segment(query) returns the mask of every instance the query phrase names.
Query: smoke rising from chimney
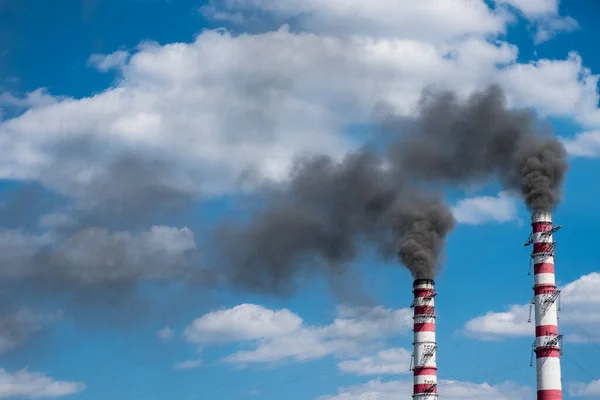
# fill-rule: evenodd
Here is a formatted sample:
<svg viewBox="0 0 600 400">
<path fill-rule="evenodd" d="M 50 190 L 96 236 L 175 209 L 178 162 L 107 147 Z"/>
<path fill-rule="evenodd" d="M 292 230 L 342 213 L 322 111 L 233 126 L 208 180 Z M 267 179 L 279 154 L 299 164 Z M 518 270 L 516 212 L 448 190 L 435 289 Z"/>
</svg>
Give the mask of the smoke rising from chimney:
<svg viewBox="0 0 600 400">
<path fill-rule="evenodd" d="M 218 251 L 226 260 L 224 271 L 235 282 L 255 289 L 284 291 L 298 277 L 322 267 L 329 274 L 342 272 L 347 264 L 355 259 L 364 244 L 374 248 L 383 259 L 390 260 L 397 255 L 416 277 L 432 276 L 447 233 L 454 227 L 454 220 L 450 211 L 441 198 L 430 193 L 406 186 L 403 175 L 384 167 L 384 158 L 370 149 L 362 149 L 337 162 L 326 156 L 303 159 L 297 163 L 290 177 L 289 185 L 267 191 L 267 208 L 255 213 L 249 223 L 233 222 L 222 226 L 216 235 Z"/>
<path fill-rule="evenodd" d="M 416 120 L 408 122 L 392 117 L 386 121 L 387 131 L 401 138 L 390 146 L 390 157 L 404 170 L 409 170 L 413 177 L 420 180 L 457 184 L 486 181 L 495 177 L 505 188 L 519 190 L 527 206 L 532 210 L 552 210 L 560 200 L 562 187 L 568 167 L 565 148 L 552 134 L 551 126 L 538 120 L 532 111 L 508 109 L 504 93 L 499 86 L 491 86 L 484 90 L 473 94 L 463 103 L 451 92 L 442 93 L 426 92 L 419 105 L 419 115 Z"/>
<path fill-rule="evenodd" d="M 419 106 L 417 119 L 410 120 L 389 116 L 384 120 L 388 142 L 387 147 L 382 153 L 364 149 L 349 155 L 340 163 L 324 156 L 299 161 L 291 174 L 289 184 L 276 190 L 266 192 L 267 206 L 246 223 L 231 223 L 222 227 L 218 235 L 220 251 L 227 259 L 225 271 L 233 274 L 235 282 L 255 288 L 269 290 L 274 287 L 280 289 L 298 276 L 322 266 L 328 273 L 343 271 L 343 266 L 355 259 L 360 247 L 365 244 L 376 248 L 383 259 L 390 260 L 394 254 L 410 270 L 414 278 L 432 279 L 435 274 L 447 234 L 453 229 L 455 222 L 449 208 L 442 198 L 428 190 L 440 184 L 484 183 L 494 178 L 507 188 L 519 190 L 531 210 L 552 209 L 560 199 L 560 191 L 567 168 L 566 153 L 561 143 L 551 135 L 551 126 L 542 124 L 530 110 L 509 110 L 502 88 L 491 86 L 462 101 L 452 92 L 425 92 Z"/>
</svg>

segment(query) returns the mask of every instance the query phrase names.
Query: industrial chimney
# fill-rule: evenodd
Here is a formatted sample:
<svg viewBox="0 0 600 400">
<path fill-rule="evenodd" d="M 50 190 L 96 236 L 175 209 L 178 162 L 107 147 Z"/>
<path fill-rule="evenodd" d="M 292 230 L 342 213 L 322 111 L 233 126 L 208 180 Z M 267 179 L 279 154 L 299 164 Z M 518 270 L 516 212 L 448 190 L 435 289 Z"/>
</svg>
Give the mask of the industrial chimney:
<svg viewBox="0 0 600 400">
<path fill-rule="evenodd" d="M 558 333 L 558 318 L 557 314 L 560 291 L 556 288 L 554 270 L 555 248 L 556 244 L 553 240 L 553 235 L 561 226 L 553 226 L 551 213 L 537 211 L 532 214 L 532 234 L 526 245 L 533 244 L 533 251 L 531 255 L 534 266 L 534 296 L 532 303 L 535 308 L 535 325 L 536 339 L 534 345 L 534 350 L 536 357 L 537 385 L 537 400 L 562 400 L 560 349 L 559 343 L 563 336 Z"/>
<path fill-rule="evenodd" d="M 437 347 L 435 329 L 435 311 L 434 298 L 436 295 L 434 281 L 429 279 L 416 279 L 413 285 L 414 303 L 410 306 L 414 308 L 414 335 L 413 372 L 414 378 L 413 395 L 413 399 L 418 400 L 437 400 L 437 376 L 436 355 Z"/>
</svg>

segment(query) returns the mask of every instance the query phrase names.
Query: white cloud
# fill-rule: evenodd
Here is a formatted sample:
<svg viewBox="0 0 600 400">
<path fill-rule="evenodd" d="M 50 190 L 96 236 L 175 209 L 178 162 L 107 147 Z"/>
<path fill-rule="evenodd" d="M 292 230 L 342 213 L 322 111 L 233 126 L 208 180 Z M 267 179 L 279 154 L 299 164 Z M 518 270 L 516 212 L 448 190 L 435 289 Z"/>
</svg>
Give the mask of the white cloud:
<svg viewBox="0 0 600 400">
<path fill-rule="evenodd" d="M 4 369 L 0 369 L 0 398 L 14 398 L 16 397 L 29 399 L 44 398 L 56 398 L 78 393 L 85 390 L 85 385 L 80 382 L 57 381 L 43 374 L 30 372 L 26 370 L 22 370 L 12 374 L 8 372 Z"/>
<path fill-rule="evenodd" d="M 571 32 L 579 29 L 579 23 L 571 17 L 567 16 L 565 17 L 554 17 L 539 21 L 537 24 L 536 31 L 534 38 L 535 43 L 539 44 L 547 41 L 559 33 L 564 32 Z"/>
<path fill-rule="evenodd" d="M 411 357 L 411 352 L 402 348 L 390 348 L 378 352 L 373 356 L 368 356 L 355 360 L 348 360 L 342 361 L 337 364 L 338 368 L 343 372 L 361 375 L 371 375 L 398 374 L 409 373 L 409 368 Z"/>
<path fill-rule="evenodd" d="M 582 397 L 593 398 L 595 399 L 600 398 L 600 380 L 595 380 L 587 384 L 583 383 L 576 383 L 568 385 L 568 392 L 570 396 L 577 397 Z"/>
<path fill-rule="evenodd" d="M 27 93 L 21 98 L 6 92 L 0 93 L 0 106 L 10 106 L 19 109 L 24 108 L 37 107 L 55 104 L 59 99 L 51 95 L 46 88 L 39 88 L 31 92 Z"/>
<path fill-rule="evenodd" d="M 167 342 L 171 341 L 174 335 L 174 331 L 169 326 L 165 326 L 165 327 L 158 331 L 157 333 L 157 337 L 162 340 L 162 341 Z"/>
<path fill-rule="evenodd" d="M 600 336 L 600 294 L 597 289 L 600 284 L 600 273 L 590 273 L 566 285 L 562 289 L 560 300 L 561 310 L 560 329 L 570 343 L 581 342 L 597 341 Z M 496 340 L 504 338 L 524 336 L 534 336 L 533 323 L 527 323 L 530 305 L 514 305 L 506 312 L 491 312 L 468 321 L 465 326 L 465 331 L 469 336 L 483 340 Z"/>
<path fill-rule="evenodd" d="M 508 192 L 501 192 L 496 197 L 490 196 L 482 196 L 463 199 L 458 201 L 453 208 L 453 212 L 454 216 L 459 223 L 470 224 L 474 225 L 481 224 L 492 221 L 497 222 L 507 222 L 517 220 L 517 196 Z"/>
<path fill-rule="evenodd" d="M 227 341 L 250 340 L 278 337 L 298 331 L 302 324 L 302 318 L 286 309 L 276 311 L 270 310 L 258 305 L 250 304 L 242 304 L 230 309 L 212 312 L 196 319 L 192 324 L 185 329 L 184 333 L 188 341 L 196 343 Z"/>
<path fill-rule="evenodd" d="M 573 138 L 563 139 L 564 145 L 570 155 L 578 157 L 587 157 L 591 158 L 600 156 L 600 130 L 593 130 L 591 131 L 583 132 L 576 135 Z"/>
<path fill-rule="evenodd" d="M 196 368 L 202 364 L 202 359 L 195 359 L 193 360 L 189 360 L 181 362 L 178 363 L 173 366 L 173 369 L 178 370 L 183 370 Z"/>
<path fill-rule="evenodd" d="M 483 398 L 487 400 L 528 400 L 532 398 L 534 394 L 530 387 L 521 386 L 511 382 L 507 382 L 500 385 L 491 385 L 487 383 L 478 384 L 470 382 L 441 380 L 438 384 L 439 392 L 443 394 L 444 398 L 448 400 L 462 400 L 466 398 Z M 369 382 L 363 385 L 339 388 L 337 394 L 322 396 L 318 400 L 394 400 L 400 398 L 408 398 L 412 395 L 413 385 L 413 381 L 395 381 L 387 382 L 377 379 Z"/>
<path fill-rule="evenodd" d="M 268 363 L 288 359 L 299 361 L 305 361 L 319 358 L 329 355 L 344 356 L 353 356 L 376 347 L 378 341 L 395 334 L 406 334 L 412 325 L 411 313 L 410 309 L 391 310 L 382 307 L 366 308 L 338 308 L 338 316 L 331 324 L 323 326 L 307 326 L 300 317 L 286 309 L 278 310 L 270 310 L 258 305 L 244 304 L 231 309 L 212 312 L 197 319 L 185 329 L 185 336 L 193 343 L 206 343 L 224 341 L 251 341 L 249 350 L 241 350 L 226 357 L 225 361 L 238 364 L 259 363 Z"/>
<path fill-rule="evenodd" d="M 506 312 L 489 312 L 483 316 L 477 317 L 467 322 L 465 326 L 465 332 L 472 337 L 483 340 L 498 340 L 507 337 L 513 337 L 533 335 L 534 330 L 531 323 L 528 323 L 529 305 L 514 305 Z"/>
<path fill-rule="evenodd" d="M 600 113 L 597 107 L 599 98 L 597 89 L 598 85 L 598 76 L 593 74 L 590 69 L 584 67 L 580 56 L 574 52 L 570 52 L 566 60 L 553 60 L 543 59 L 521 64 L 513 64 L 504 71 L 505 86 L 512 97 L 513 104 L 517 105 L 534 107 L 543 115 L 573 117 L 584 125 L 595 126 L 600 126 Z"/>
<path fill-rule="evenodd" d="M 600 273 L 592 273 L 581 277 L 577 280 L 566 285 L 562 288 L 561 297 L 561 306 L 562 310 L 561 314 L 560 324 L 563 328 L 566 338 L 569 343 L 580 342 L 600 341 L 600 293 L 597 288 L 600 287 Z"/>
<path fill-rule="evenodd" d="M 579 28 L 578 22 L 570 16 L 561 16 L 559 13 L 560 0 L 495 0 L 499 4 L 507 4 L 520 11 L 533 25 L 535 29 L 534 41 L 537 44 L 544 42 L 561 32 L 568 32 L 573 31 Z"/>
<path fill-rule="evenodd" d="M 276 20 L 283 21 L 295 18 L 295 22 L 304 30 L 334 35 L 353 35 L 398 37 L 435 42 L 441 42 L 469 34 L 497 34 L 505 30 L 506 15 L 495 13 L 481 0 L 470 1 L 460 0 L 438 0 L 434 3 L 428 2 L 405 0 L 391 2 L 384 0 L 373 0 L 367 3 L 355 0 L 331 0 L 327 1 L 311 0 L 289 0 L 285 1 L 273 0 L 214 0 L 199 9 L 205 16 L 244 24 L 255 17 L 257 13 L 267 13 Z"/>
<path fill-rule="evenodd" d="M 192 43 L 142 44 L 119 69 L 122 77 L 114 87 L 91 97 L 79 99 L 59 99 L 53 104 L 35 106 L 20 116 L 0 122 L 0 149 L 5 156 L 0 161 L 0 178 L 37 180 L 54 190 L 80 200 L 90 201 L 90 184 L 104 176 L 115 157 L 128 150 L 149 157 L 159 157 L 173 171 L 164 184 L 192 194 L 239 190 L 239 176 L 252 170 L 259 178 L 284 179 L 296 154 L 322 152 L 339 156 L 357 144 L 342 134 L 349 124 L 369 122 L 376 104 L 389 103 L 404 114 L 411 115 L 424 87 L 432 86 L 457 89 L 462 96 L 488 83 L 500 83 L 507 91 L 511 105 L 536 107 L 542 114 L 573 117 L 586 126 L 600 126 L 597 87 L 598 77 L 583 66 L 581 58 L 575 52 L 565 59 L 517 63 L 518 48 L 508 43 L 464 33 L 498 31 L 497 18 L 481 1 L 444 0 L 444 7 L 433 7 L 422 2 L 399 2 L 402 12 L 391 12 L 382 1 L 379 9 L 364 2 L 310 2 L 309 7 L 318 8 L 321 19 L 341 25 L 349 18 L 366 18 L 373 21 L 372 28 L 364 24 L 352 24 L 352 29 L 366 29 L 363 34 L 332 36 L 305 32 L 292 33 L 285 26 L 274 32 L 233 35 L 224 31 L 203 31 Z M 277 13 L 302 12 L 304 6 L 302 2 L 250 2 L 233 2 L 243 8 L 262 4 Z M 77 140 L 92 142 L 93 154 L 70 151 L 55 152 L 66 144 Z M 380 15 L 390 19 L 391 36 L 376 37 L 371 30 L 381 25 Z M 412 28 L 398 22 L 397 17 L 427 28 L 417 37 Z M 447 18 L 450 12 L 467 19 Z"/>
</svg>

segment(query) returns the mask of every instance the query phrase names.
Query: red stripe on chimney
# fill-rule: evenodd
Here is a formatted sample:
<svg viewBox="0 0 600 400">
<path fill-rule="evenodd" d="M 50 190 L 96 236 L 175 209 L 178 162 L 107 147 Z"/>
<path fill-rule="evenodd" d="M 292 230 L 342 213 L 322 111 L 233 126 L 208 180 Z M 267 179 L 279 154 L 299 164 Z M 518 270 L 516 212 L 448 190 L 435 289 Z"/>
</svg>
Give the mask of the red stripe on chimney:
<svg viewBox="0 0 600 400">
<path fill-rule="evenodd" d="M 434 289 L 430 288 L 417 288 L 419 289 L 414 289 L 414 296 L 415 298 L 419 298 L 432 297 L 434 293 Z"/>
<path fill-rule="evenodd" d="M 553 273 L 555 272 L 554 265 L 553 263 L 537 263 L 539 264 L 534 264 L 534 274 L 547 273 Z"/>
<path fill-rule="evenodd" d="M 416 394 L 436 394 L 437 392 L 437 385 L 433 384 L 415 384 L 413 388 L 413 393 Z"/>
<path fill-rule="evenodd" d="M 558 348 L 554 347 L 541 347 L 536 349 L 536 358 L 549 358 L 553 357 L 558 358 L 560 357 L 560 351 Z"/>
<path fill-rule="evenodd" d="M 415 306 L 414 309 L 414 314 L 415 316 L 420 315 L 432 315 L 434 312 L 434 307 L 432 306 Z"/>
<path fill-rule="evenodd" d="M 533 244 L 533 254 L 546 253 L 552 253 L 553 251 L 553 243 L 542 242 L 538 242 Z"/>
<path fill-rule="evenodd" d="M 433 375 L 437 375 L 437 368 L 429 367 L 417 367 L 413 369 L 413 374 L 414 376 L 418 376 L 429 375 L 429 376 Z"/>
<path fill-rule="evenodd" d="M 414 331 L 417 332 L 435 332 L 435 323 L 429 322 L 427 323 L 415 323 L 414 326 Z"/>
<path fill-rule="evenodd" d="M 539 390 L 541 391 L 537 391 L 537 400 L 562 400 L 562 391 L 560 390 Z"/>
<path fill-rule="evenodd" d="M 541 326 L 536 326 L 536 337 L 545 336 L 554 336 L 558 335 L 558 327 L 555 325 L 539 325 Z"/>
<path fill-rule="evenodd" d="M 534 287 L 534 293 L 537 297 L 537 295 L 548 294 L 554 294 L 557 290 L 555 285 L 539 285 Z"/>
<path fill-rule="evenodd" d="M 534 233 L 547 232 L 552 230 L 552 223 L 550 222 L 536 222 L 532 224 L 533 232 Z"/>
</svg>

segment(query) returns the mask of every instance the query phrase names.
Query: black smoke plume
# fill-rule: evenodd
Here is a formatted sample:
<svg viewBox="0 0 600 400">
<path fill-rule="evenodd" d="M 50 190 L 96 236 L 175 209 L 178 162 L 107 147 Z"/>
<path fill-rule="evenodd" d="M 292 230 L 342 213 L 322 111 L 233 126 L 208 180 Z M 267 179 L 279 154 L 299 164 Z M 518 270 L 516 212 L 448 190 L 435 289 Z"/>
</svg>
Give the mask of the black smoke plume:
<svg viewBox="0 0 600 400">
<path fill-rule="evenodd" d="M 324 267 L 327 273 L 334 274 L 342 272 L 347 264 L 354 260 L 363 247 L 370 246 L 384 259 L 391 260 L 396 254 L 416 278 L 432 277 L 437 266 L 438 257 L 444 246 L 445 236 L 454 228 L 454 220 L 450 211 L 441 198 L 431 193 L 411 187 L 397 170 L 385 167 L 385 159 L 372 150 L 363 149 L 346 157 L 339 163 L 324 155 L 299 161 L 290 177 L 289 185 L 268 191 L 266 207 L 254 214 L 249 223 L 232 222 L 220 228 L 217 237 L 217 247 L 226 260 L 224 271 L 234 282 L 257 289 L 283 291 L 298 277 Z"/>
<path fill-rule="evenodd" d="M 411 120 L 389 116 L 385 119 L 387 147 L 382 154 L 364 149 L 348 156 L 341 162 L 336 162 L 326 156 L 300 161 L 291 175 L 289 184 L 279 190 L 265 191 L 266 207 L 258 212 L 246 223 L 233 223 L 223 226 L 218 235 L 218 246 L 226 259 L 224 271 L 238 283 L 265 290 L 282 290 L 298 276 L 323 266 L 329 274 L 340 272 L 345 265 L 356 258 L 359 248 L 364 245 L 374 246 L 385 260 L 395 253 L 416 278 L 433 278 L 439 263 L 438 258 L 444 247 L 446 235 L 453 229 L 455 222 L 448 206 L 428 190 L 440 183 L 459 185 L 496 179 L 506 188 L 520 191 L 528 207 L 533 210 L 550 210 L 560 201 L 561 189 L 567 168 L 566 153 L 561 143 L 553 137 L 551 127 L 540 122 L 532 111 L 509 109 L 502 88 L 492 86 L 461 101 L 453 92 L 426 92 L 419 104 L 418 118 Z"/>
<path fill-rule="evenodd" d="M 399 118 L 390 118 L 387 122 L 388 130 L 401 139 L 390 147 L 390 156 L 402 170 L 408 170 L 413 177 L 430 182 L 439 181 L 454 184 L 463 184 L 473 182 L 484 182 L 492 178 L 498 179 L 507 189 L 519 190 L 530 210 L 552 210 L 560 200 L 562 186 L 568 166 L 564 147 L 552 134 L 551 126 L 540 121 L 531 110 L 508 109 L 502 88 L 490 85 L 486 90 L 472 94 L 466 101 L 461 102 L 454 93 L 426 93 L 420 103 L 419 116 L 415 121 L 406 122 Z"/>
</svg>

